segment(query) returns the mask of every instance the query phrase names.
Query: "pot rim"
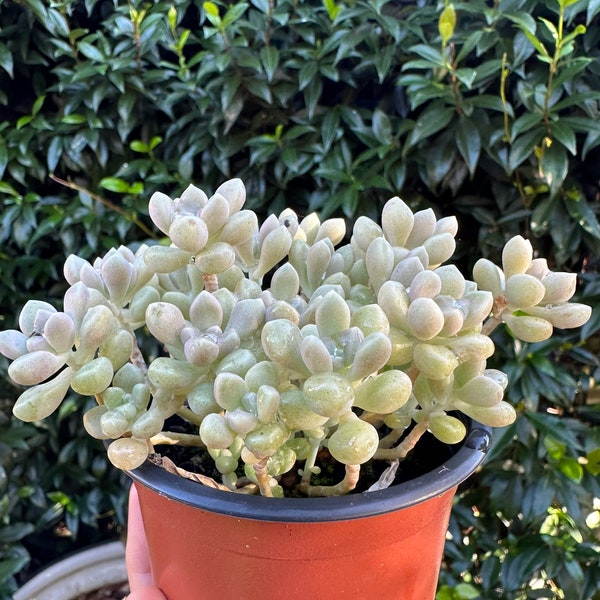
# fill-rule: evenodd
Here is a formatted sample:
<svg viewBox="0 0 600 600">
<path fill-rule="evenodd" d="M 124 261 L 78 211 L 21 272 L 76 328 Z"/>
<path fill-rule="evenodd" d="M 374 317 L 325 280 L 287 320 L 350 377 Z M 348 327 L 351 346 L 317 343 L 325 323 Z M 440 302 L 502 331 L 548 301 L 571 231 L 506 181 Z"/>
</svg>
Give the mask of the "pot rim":
<svg viewBox="0 0 600 600">
<path fill-rule="evenodd" d="M 318 522 L 348 520 L 383 514 L 406 508 L 440 495 L 456 487 L 471 475 L 483 462 L 491 444 L 492 428 L 470 420 L 467 436 L 462 445 L 455 454 L 433 470 L 411 480 L 381 490 L 324 498 L 273 498 L 222 491 L 173 474 L 147 460 L 143 465 L 127 473 L 133 480 L 161 495 L 199 509 L 239 518 L 280 522 Z"/>
</svg>

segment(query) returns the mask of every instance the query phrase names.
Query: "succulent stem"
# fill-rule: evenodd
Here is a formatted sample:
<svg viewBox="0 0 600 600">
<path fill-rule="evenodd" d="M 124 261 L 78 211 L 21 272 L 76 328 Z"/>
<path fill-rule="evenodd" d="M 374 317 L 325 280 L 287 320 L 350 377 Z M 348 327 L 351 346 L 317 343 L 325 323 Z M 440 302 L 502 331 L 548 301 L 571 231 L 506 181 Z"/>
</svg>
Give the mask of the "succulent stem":
<svg viewBox="0 0 600 600">
<path fill-rule="evenodd" d="M 195 413 L 190 409 L 186 407 L 183 407 L 176 412 L 182 418 L 188 422 L 194 425 L 200 426 L 203 420 L 200 416 Z"/>
<path fill-rule="evenodd" d="M 388 449 L 395 445 L 404 433 L 403 429 L 397 428 L 399 429 L 394 429 L 387 435 L 381 439 L 379 445 L 379 449 Z"/>
<path fill-rule="evenodd" d="M 360 465 L 345 465 L 345 475 L 343 479 L 335 485 L 327 486 L 313 486 L 300 484 L 300 490 L 308 496 L 311 497 L 323 497 L 344 495 L 355 489 L 360 476 Z"/>
<path fill-rule="evenodd" d="M 321 446 L 322 438 L 313 438 L 309 438 L 310 449 L 310 453 L 307 457 L 305 463 L 302 476 L 302 480 L 300 484 L 301 488 L 310 486 L 310 479 L 313 473 L 313 469 L 315 465 L 318 452 Z"/>
<path fill-rule="evenodd" d="M 204 289 L 208 292 L 212 293 L 218 290 L 218 280 L 215 274 L 204 273 L 203 275 Z"/>
<path fill-rule="evenodd" d="M 134 344 L 133 348 L 131 352 L 131 361 L 133 365 L 140 369 L 141 373 L 147 373 L 147 366 L 142 353 L 137 343 L 137 339 L 135 335 L 133 335 L 133 340 Z"/>
<path fill-rule="evenodd" d="M 199 435 L 181 433 L 177 432 L 170 432 L 164 431 L 152 437 L 150 441 L 153 446 L 158 445 L 173 445 L 190 446 L 205 447 L 205 445 L 202 441 Z"/>
<path fill-rule="evenodd" d="M 270 484 L 270 477 L 267 471 L 267 465 L 268 457 L 265 457 L 253 466 L 256 475 L 257 481 L 261 495 L 267 497 L 273 497 L 273 493 Z"/>
<path fill-rule="evenodd" d="M 373 458 L 375 459 L 384 460 L 404 459 L 407 455 L 415 446 L 424 433 L 426 432 L 429 426 L 429 420 L 425 419 L 415 425 L 415 426 L 399 445 L 393 448 L 381 448 L 377 450 Z"/>
<path fill-rule="evenodd" d="M 484 336 L 485 335 L 489 336 L 495 328 L 501 324 L 502 320 L 494 316 L 492 316 L 483 324 L 481 332 Z"/>
<path fill-rule="evenodd" d="M 498 326 L 503 323 L 501 316 L 507 305 L 506 298 L 501 295 L 494 298 L 494 302 L 492 310 L 492 315 L 483 323 L 481 333 L 484 335 L 489 336 L 494 330 Z"/>
</svg>

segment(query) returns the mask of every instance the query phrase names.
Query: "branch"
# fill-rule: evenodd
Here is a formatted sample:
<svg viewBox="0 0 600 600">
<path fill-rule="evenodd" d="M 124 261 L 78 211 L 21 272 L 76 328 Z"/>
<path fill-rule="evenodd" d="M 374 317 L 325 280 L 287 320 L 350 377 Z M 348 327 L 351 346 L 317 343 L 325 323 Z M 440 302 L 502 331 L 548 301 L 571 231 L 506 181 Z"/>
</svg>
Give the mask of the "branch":
<svg viewBox="0 0 600 600">
<path fill-rule="evenodd" d="M 425 419 L 415 425 L 408 435 L 402 440 L 398 446 L 389 449 L 381 448 L 377 450 L 373 458 L 377 460 L 392 460 L 396 459 L 400 460 L 404 459 L 407 455 L 415 446 L 424 433 L 427 431 L 429 424 L 429 420 Z"/>
<path fill-rule="evenodd" d="M 68 188 L 85 194 L 104 205 L 111 210 L 121 215 L 141 229 L 147 236 L 154 239 L 156 238 L 156 234 L 151 230 L 142 222 L 136 217 L 128 213 L 119 206 L 113 203 L 107 199 L 77 184 L 70 180 L 64 180 L 51 173 L 49 176 L 52 180 Z"/>
</svg>

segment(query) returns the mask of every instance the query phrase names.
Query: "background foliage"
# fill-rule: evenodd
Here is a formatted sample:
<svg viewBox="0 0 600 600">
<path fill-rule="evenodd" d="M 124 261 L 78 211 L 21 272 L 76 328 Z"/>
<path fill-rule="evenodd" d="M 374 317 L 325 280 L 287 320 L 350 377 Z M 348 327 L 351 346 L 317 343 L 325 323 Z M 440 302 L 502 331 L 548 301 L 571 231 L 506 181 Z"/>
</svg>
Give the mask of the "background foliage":
<svg viewBox="0 0 600 600">
<path fill-rule="evenodd" d="M 503 242 L 514 233 L 527 234 L 555 268 L 580 272 L 582 288 L 579 299 L 598 307 L 600 108 L 600 2 L 596 0 L 473 0 L 451 4 L 432 0 L 207 0 L 54 0 L 4 0 L 0 5 L 0 299 L 2 326 L 12 326 L 18 309 L 29 296 L 57 299 L 64 288 L 60 265 L 71 251 L 88 258 L 121 243 L 134 243 L 152 236 L 144 206 L 155 188 L 177 195 L 192 181 L 210 190 L 232 175 L 246 180 L 251 208 L 264 213 L 292 206 L 301 214 L 314 210 L 353 219 L 362 213 L 374 217 L 385 200 L 398 193 L 416 209 L 431 206 L 439 215 L 458 214 L 461 234 L 459 257 L 467 269 L 479 255 L 496 257 Z M 597 392 L 599 311 L 585 328 L 540 344 L 518 344 L 505 333 L 497 333 L 497 364 L 511 375 L 510 399 L 522 415 L 515 425 L 500 432 L 486 467 L 461 493 L 454 510 L 438 600 L 554 598 L 590 600 L 600 587 L 598 536 L 600 521 L 600 399 Z M 0 428 L 0 588 L 1 599 L 46 558 L 116 534 L 123 520 L 124 482 L 105 463 L 104 452 L 80 430 L 81 399 L 76 397 L 54 418 L 40 426 L 18 424 L 10 418 L 10 405 L 18 392 L 4 379 Z"/>
</svg>

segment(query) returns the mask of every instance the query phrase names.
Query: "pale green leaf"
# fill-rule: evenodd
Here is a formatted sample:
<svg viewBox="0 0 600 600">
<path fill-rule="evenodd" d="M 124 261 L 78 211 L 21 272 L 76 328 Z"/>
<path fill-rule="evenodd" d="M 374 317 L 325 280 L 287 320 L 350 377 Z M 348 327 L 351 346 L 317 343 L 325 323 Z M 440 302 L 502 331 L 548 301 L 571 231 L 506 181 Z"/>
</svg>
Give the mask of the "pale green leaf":
<svg viewBox="0 0 600 600">
<path fill-rule="evenodd" d="M 453 4 L 451 3 L 445 6 L 438 20 L 438 28 L 442 41 L 442 45 L 445 46 L 453 35 L 456 23 L 456 13 Z"/>
<path fill-rule="evenodd" d="M 122 179 L 113 177 L 105 177 L 100 182 L 100 187 L 114 192 L 121 193 L 128 193 L 130 186 L 128 182 Z"/>
</svg>

